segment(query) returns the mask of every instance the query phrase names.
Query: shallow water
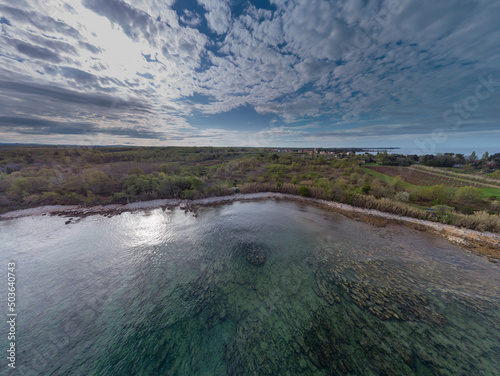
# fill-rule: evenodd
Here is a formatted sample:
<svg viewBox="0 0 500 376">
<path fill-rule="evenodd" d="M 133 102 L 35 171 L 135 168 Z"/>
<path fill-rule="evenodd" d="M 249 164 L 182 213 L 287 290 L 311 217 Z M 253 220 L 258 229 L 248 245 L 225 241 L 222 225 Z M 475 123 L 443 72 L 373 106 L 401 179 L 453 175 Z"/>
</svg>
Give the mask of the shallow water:
<svg viewBox="0 0 500 376">
<path fill-rule="evenodd" d="M 15 260 L 17 266 L 17 375 L 497 375 L 500 368 L 500 267 L 429 234 L 395 226 L 378 228 L 314 207 L 283 201 L 266 200 L 199 209 L 198 216 L 178 210 L 126 213 L 110 218 L 91 216 L 64 226 L 65 218 L 44 216 L 0 222 L 0 266 Z M 8 348 L 6 335 L 0 335 L 1 350 Z M 6 367 L 2 363 L 0 374 L 6 374 Z"/>
</svg>

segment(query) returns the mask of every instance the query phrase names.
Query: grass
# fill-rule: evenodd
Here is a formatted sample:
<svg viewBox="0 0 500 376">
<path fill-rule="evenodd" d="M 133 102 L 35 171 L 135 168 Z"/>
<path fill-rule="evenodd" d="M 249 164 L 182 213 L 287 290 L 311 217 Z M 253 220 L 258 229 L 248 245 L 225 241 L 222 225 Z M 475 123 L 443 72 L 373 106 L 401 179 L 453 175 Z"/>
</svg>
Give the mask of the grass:
<svg viewBox="0 0 500 376">
<path fill-rule="evenodd" d="M 389 176 L 375 171 L 368 168 L 362 167 L 361 166 L 361 170 L 365 173 L 369 175 L 373 176 L 387 183 L 390 183 L 393 179 L 393 178 Z M 369 165 L 373 165 L 375 164 L 371 164 Z"/>
<path fill-rule="evenodd" d="M 364 167 L 361 167 L 362 171 L 381 180 L 382 180 L 387 183 L 389 183 L 395 178 L 390 176 L 389 176 Z M 402 183 L 405 188 L 412 187 L 416 186 L 414 185 L 403 181 Z"/>
<path fill-rule="evenodd" d="M 217 164 L 208 166 L 205 166 L 206 169 L 211 170 L 218 168 L 218 167 L 223 164 L 221 163 Z"/>
<path fill-rule="evenodd" d="M 479 188 L 481 191 L 483 195 L 483 198 L 488 198 L 492 196 L 496 196 L 498 200 L 499 198 L 500 200 L 500 188 Z"/>
</svg>

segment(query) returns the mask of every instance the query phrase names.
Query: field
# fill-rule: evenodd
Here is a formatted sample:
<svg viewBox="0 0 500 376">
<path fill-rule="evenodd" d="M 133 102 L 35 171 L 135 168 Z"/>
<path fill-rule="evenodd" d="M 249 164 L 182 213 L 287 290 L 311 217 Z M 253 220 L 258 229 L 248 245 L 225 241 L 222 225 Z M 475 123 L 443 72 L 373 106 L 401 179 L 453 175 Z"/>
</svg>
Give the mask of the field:
<svg viewBox="0 0 500 376">
<path fill-rule="evenodd" d="M 390 183 L 393 179 L 394 177 L 398 176 L 398 174 L 394 175 L 390 175 L 389 173 L 380 172 L 385 170 L 381 169 L 385 166 L 366 166 L 361 169 L 366 173 L 379 179 L 387 183 Z M 411 184 L 405 181 L 405 182 L 407 185 Z"/>
<path fill-rule="evenodd" d="M 488 178 L 480 175 L 464 173 L 460 168 L 458 171 L 451 171 L 451 169 L 436 168 L 427 166 L 419 165 L 414 165 L 409 168 L 416 169 L 436 175 L 453 178 L 453 179 L 470 183 L 479 183 L 479 187 L 480 186 L 495 188 L 500 188 L 500 181 L 498 180 Z"/>
<path fill-rule="evenodd" d="M 375 176 L 387 182 L 388 182 L 398 175 L 406 183 L 417 186 L 424 186 L 443 185 L 449 187 L 458 187 L 473 186 L 479 188 L 485 198 L 493 196 L 500 197 L 500 187 L 496 187 L 490 184 L 481 183 L 470 180 L 465 180 L 450 176 L 442 175 L 438 172 L 436 173 L 428 171 L 419 170 L 412 168 L 397 166 L 367 166 L 363 168 L 366 170 L 370 170 L 372 176 Z"/>
<path fill-rule="evenodd" d="M 405 182 L 415 185 L 429 186 L 442 184 L 446 186 L 453 187 L 473 186 L 478 187 L 482 187 L 485 185 L 480 183 L 471 181 L 467 181 L 423 171 L 418 170 L 406 167 L 394 166 L 368 166 L 367 168 L 379 173 L 392 177 L 400 176 Z"/>
</svg>

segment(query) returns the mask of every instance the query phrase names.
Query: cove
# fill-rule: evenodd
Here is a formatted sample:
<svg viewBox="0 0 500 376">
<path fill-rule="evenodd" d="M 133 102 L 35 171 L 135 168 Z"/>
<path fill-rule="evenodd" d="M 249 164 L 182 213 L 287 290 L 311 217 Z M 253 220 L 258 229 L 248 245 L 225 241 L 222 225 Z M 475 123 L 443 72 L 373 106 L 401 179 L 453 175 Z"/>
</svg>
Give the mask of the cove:
<svg viewBox="0 0 500 376">
<path fill-rule="evenodd" d="M 395 225 L 379 228 L 316 207 L 285 201 L 265 200 L 254 202 L 241 202 L 198 209 L 196 216 L 178 209 L 169 210 L 159 209 L 118 215 L 112 217 L 90 216 L 65 226 L 65 218 L 53 216 L 19 218 L 0 222 L 1 265 L 16 261 L 18 284 L 17 369 L 23 375 L 421 375 L 495 375 L 500 367 L 498 356 L 500 348 L 500 270 L 498 266 L 430 234 Z M 1 336 L 1 349 L 8 349 L 7 336 Z"/>
</svg>

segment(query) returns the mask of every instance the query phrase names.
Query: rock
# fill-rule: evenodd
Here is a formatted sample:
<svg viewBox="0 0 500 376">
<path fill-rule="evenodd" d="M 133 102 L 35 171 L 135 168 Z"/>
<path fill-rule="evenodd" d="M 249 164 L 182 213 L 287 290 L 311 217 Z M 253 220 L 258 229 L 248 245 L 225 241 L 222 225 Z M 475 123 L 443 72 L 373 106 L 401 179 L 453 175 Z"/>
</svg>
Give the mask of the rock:
<svg viewBox="0 0 500 376">
<path fill-rule="evenodd" d="M 255 243 L 243 243 L 242 246 L 245 253 L 245 257 L 249 263 L 255 266 L 263 266 L 267 259 L 269 253 L 266 247 L 262 245 Z"/>
</svg>

